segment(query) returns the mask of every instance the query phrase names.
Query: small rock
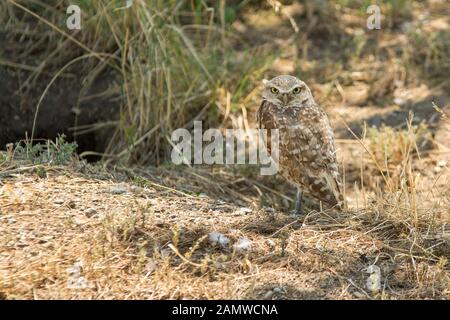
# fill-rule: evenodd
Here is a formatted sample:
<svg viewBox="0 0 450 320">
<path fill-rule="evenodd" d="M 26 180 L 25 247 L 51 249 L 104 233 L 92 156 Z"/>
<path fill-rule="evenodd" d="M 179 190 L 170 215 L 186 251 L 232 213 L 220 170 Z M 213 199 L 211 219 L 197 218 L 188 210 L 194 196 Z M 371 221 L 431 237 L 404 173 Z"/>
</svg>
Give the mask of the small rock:
<svg viewBox="0 0 450 320">
<path fill-rule="evenodd" d="M 72 274 L 80 274 L 83 266 L 83 262 L 81 261 L 77 261 L 70 267 L 69 267 L 66 269 L 67 273 Z"/>
<path fill-rule="evenodd" d="M 252 209 L 247 207 L 241 207 L 239 210 L 240 212 L 245 214 L 246 213 L 251 213 L 252 211 Z"/>
<path fill-rule="evenodd" d="M 228 245 L 229 241 L 229 239 L 224 235 L 218 232 L 210 232 L 208 236 L 210 243 L 214 245 L 218 245 L 217 244 L 223 247 L 225 247 Z"/>
<path fill-rule="evenodd" d="M 447 165 L 447 161 L 445 160 L 441 160 L 437 162 L 437 166 L 441 167 L 445 167 Z"/>
<path fill-rule="evenodd" d="M 155 226 L 159 227 L 163 227 L 165 224 L 164 220 L 160 219 L 155 219 Z"/>
<path fill-rule="evenodd" d="M 54 202 L 54 204 L 56 204 L 60 205 L 64 203 L 64 200 L 62 199 L 55 199 Z"/>
<path fill-rule="evenodd" d="M 97 211 L 96 210 L 92 208 L 88 208 L 85 212 L 85 215 L 89 218 L 94 217 L 92 216 L 97 215 Z"/>
<path fill-rule="evenodd" d="M 406 102 L 406 100 L 404 98 L 400 97 L 395 97 L 393 100 L 393 102 L 397 105 L 401 106 L 405 104 Z"/>
<path fill-rule="evenodd" d="M 74 219 L 74 223 L 79 226 L 83 225 L 89 222 L 88 218 L 84 217 L 75 217 Z"/>
<path fill-rule="evenodd" d="M 74 209 L 76 207 L 76 203 L 72 200 L 70 200 L 67 204 L 68 207 L 72 209 Z"/>
<path fill-rule="evenodd" d="M 274 248 L 276 245 L 275 241 L 271 239 L 267 239 L 266 241 L 268 245 L 272 248 Z"/>
<path fill-rule="evenodd" d="M 111 186 L 108 190 L 107 192 L 113 194 L 117 195 L 127 193 L 127 188 L 123 186 L 119 185 L 115 185 L 117 186 Z"/>
<path fill-rule="evenodd" d="M 66 269 L 68 276 L 67 287 L 71 289 L 82 289 L 93 288 L 93 284 L 89 283 L 82 274 L 83 270 L 83 265 L 82 261 L 78 261 L 72 266 Z"/>
<path fill-rule="evenodd" d="M 251 248 L 251 241 L 247 238 L 241 238 L 234 246 L 235 250 L 239 252 L 246 251 L 250 250 Z"/>
<path fill-rule="evenodd" d="M 366 272 L 370 274 L 366 282 L 367 289 L 373 294 L 374 294 L 378 293 L 381 289 L 381 268 L 375 265 L 370 265 L 366 270 Z"/>
<path fill-rule="evenodd" d="M 38 241 L 39 244 L 44 244 L 53 239 L 53 236 L 45 236 L 41 238 Z"/>
<path fill-rule="evenodd" d="M 147 273 L 147 275 L 149 275 L 153 273 L 156 269 L 157 266 L 155 261 L 154 260 L 150 260 L 146 265 L 145 269 Z"/>
<path fill-rule="evenodd" d="M 376 115 L 375 116 L 374 115 L 370 121 L 370 123 L 371 127 L 378 128 L 381 126 L 382 122 L 382 118 L 380 116 Z"/>
<path fill-rule="evenodd" d="M 275 287 L 271 290 L 275 293 L 280 293 L 278 294 L 282 293 L 285 293 L 286 292 L 283 288 L 277 287 Z"/>
<path fill-rule="evenodd" d="M 138 194 L 143 192 L 144 189 L 138 186 L 132 185 L 134 186 L 131 186 L 130 190 L 132 191 L 130 192 L 136 193 Z"/>
</svg>

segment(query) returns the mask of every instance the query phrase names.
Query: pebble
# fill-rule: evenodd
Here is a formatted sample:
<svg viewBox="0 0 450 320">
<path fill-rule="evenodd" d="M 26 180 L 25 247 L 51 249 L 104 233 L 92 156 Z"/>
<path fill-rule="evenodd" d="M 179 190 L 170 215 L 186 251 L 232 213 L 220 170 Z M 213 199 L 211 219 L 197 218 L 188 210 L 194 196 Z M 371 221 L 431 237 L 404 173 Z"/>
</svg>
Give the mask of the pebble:
<svg viewBox="0 0 450 320">
<path fill-rule="evenodd" d="M 271 290 L 275 293 L 285 293 L 285 290 L 279 287 L 275 287 Z"/>
<path fill-rule="evenodd" d="M 74 223 L 79 226 L 81 226 L 89 222 L 89 220 L 85 217 L 75 217 L 74 219 Z"/>
<path fill-rule="evenodd" d="M 447 161 L 445 160 L 441 160 L 437 162 L 437 166 L 441 167 L 445 167 L 447 163 Z"/>
<path fill-rule="evenodd" d="M 133 185 L 133 187 L 132 185 L 130 189 L 133 193 L 137 193 L 138 194 L 143 192 L 144 190 L 144 189 L 138 186 Z"/>
<path fill-rule="evenodd" d="M 246 251 L 250 250 L 251 248 L 251 241 L 247 238 L 241 238 L 234 246 L 235 250 L 239 252 Z"/>
<path fill-rule="evenodd" d="M 251 208 L 245 207 L 241 207 L 239 211 L 240 211 L 240 212 L 245 214 L 246 213 L 251 213 L 253 210 Z"/>
<path fill-rule="evenodd" d="M 85 210 L 85 215 L 89 218 L 90 218 L 97 214 L 98 213 L 95 209 L 91 208 L 87 208 L 89 209 Z"/>
<path fill-rule="evenodd" d="M 381 289 L 381 268 L 375 265 L 371 265 L 366 269 L 366 273 L 370 274 L 368 278 L 367 277 L 366 285 L 367 289 L 374 294 L 378 293 Z"/>
<path fill-rule="evenodd" d="M 108 189 L 108 193 L 117 195 L 127 193 L 127 188 L 123 186 L 118 185 L 116 186 L 112 186 Z"/>
<path fill-rule="evenodd" d="M 156 270 L 157 266 L 155 261 L 153 260 L 151 260 L 146 264 L 145 269 L 147 273 L 147 275 L 150 275 L 151 274 Z"/>
<path fill-rule="evenodd" d="M 210 243 L 211 243 L 214 245 L 218 244 L 223 247 L 225 247 L 228 245 L 229 241 L 228 237 L 218 232 L 212 232 L 208 234 L 209 239 Z"/>
</svg>

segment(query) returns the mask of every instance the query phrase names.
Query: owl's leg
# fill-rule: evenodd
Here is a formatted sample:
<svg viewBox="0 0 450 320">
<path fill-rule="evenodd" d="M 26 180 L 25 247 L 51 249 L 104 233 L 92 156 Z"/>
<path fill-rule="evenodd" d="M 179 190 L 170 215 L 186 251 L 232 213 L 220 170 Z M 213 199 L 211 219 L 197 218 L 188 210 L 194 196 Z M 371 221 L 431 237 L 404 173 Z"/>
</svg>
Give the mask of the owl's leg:
<svg viewBox="0 0 450 320">
<path fill-rule="evenodd" d="M 296 215 L 303 215 L 304 213 L 303 209 L 302 211 L 302 207 L 303 193 L 302 191 L 298 186 L 297 191 L 297 192 L 295 204 L 295 209 L 293 213 Z"/>
</svg>

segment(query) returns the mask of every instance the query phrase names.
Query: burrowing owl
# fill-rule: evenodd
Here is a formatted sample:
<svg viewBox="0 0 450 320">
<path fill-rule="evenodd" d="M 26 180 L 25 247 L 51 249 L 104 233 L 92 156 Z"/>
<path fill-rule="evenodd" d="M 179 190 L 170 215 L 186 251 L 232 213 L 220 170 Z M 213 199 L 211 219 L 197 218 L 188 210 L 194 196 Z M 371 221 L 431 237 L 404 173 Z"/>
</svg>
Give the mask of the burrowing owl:
<svg viewBox="0 0 450 320">
<path fill-rule="evenodd" d="M 329 206 L 341 206 L 342 200 L 340 188 L 338 165 L 336 159 L 336 152 L 332 130 L 327 115 L 319 105 L 315 102 L 310 90 L 304 82 L 292 76 L 282 75 L 269 80 L 263 80 L 264 88 L 262 95 L 263 100 L 257 112 L 257 121 L 260 129 L 279 129 L 279 168 L 282 176 L 295 185 L 298 191 L 295 209 L 298 214 L 302 213 L 301 205 L 302 199 L 302 189 L 307 191 L 313 196 Z M 270 138 L 266 146 L 271 153 Z"/>
</svg>

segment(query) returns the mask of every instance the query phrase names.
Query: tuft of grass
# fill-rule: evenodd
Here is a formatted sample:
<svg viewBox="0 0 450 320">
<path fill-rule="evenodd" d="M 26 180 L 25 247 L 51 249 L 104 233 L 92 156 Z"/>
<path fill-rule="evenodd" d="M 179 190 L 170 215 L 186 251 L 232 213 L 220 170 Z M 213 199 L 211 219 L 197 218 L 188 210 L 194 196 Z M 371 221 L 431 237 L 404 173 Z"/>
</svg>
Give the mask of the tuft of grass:
<svg viewBox="0 0 450 320">
<path fill-rule="evenodd" d="M 405 63 L 412 68 L 418 73 L 420 77 L 425 78 L 430 80 L 432 84 L 437 85 L 445 89 L 450 89 L 450 80 L 448 76 L 450 73 L 450 32 L 447 30 L 443 30 L 428 32 L 420 27 L 408 32 L 408 46 L 405 52 Z"/>
<path fill-rule="evenodd" d="M 63 134 L 57 137 L 55 141 L 47 140 L 43 143 L 33 143 L 29 140 L 24 140 L 17 143 L 11 153 L 10 161 L 17 160 L 24 160 L 32 162 L 34 164 L 53 164 L 60 165 L 67 164 L 74 157 L 77 146 L 76 142 L 69 142 L 65 140 L 65 135 Z"/>
<path fill-rule="evenodd" d="M 367 131 L 367 138 L 369 142 L 369 147 L 376 161 L 382 165 L 384 171 L 388 171 L 389 167 L 401 165 L 408 156 L 416 156 L 420 157 L 419 151 L 424 150 L 426 146 L 431 142 L 432 135 L 425 122 L 422 122 L 418 125 L 412 126 L 406 130 L 400 130 L 384 125 L 379 128 L 369 128 Z"/>
</svg>

